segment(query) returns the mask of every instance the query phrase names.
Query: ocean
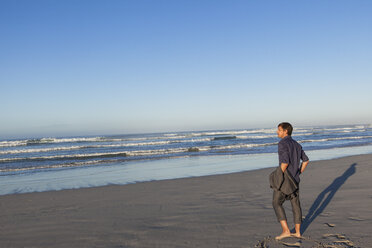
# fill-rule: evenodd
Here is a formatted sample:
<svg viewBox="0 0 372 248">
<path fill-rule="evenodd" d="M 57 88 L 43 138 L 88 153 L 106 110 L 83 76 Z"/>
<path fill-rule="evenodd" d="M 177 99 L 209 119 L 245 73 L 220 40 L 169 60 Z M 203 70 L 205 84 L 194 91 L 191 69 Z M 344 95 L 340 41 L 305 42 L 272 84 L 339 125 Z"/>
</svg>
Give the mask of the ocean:
<svg viewBox="0 0 372 248">
<path fill-rule="evenodd" d="M 261 128 L 259 129 L 224 130 L 157 133 L 70 137 L 49 137 L 26 139 L 14 139 L 0 140 L 0 194 L 4 194 L 98 186 L 110 184 L 122 184 L 154 180 L 227 173 L 261 168 L 277 165 L 276 153 L 278 140 L 275 128 Z M 372 124 L 360 125 L 301 127 L 295 128 L 292 137 L 300 143 L 311 159 L 324 159 L 364 153 L 372 153 Z"/>
</svg>

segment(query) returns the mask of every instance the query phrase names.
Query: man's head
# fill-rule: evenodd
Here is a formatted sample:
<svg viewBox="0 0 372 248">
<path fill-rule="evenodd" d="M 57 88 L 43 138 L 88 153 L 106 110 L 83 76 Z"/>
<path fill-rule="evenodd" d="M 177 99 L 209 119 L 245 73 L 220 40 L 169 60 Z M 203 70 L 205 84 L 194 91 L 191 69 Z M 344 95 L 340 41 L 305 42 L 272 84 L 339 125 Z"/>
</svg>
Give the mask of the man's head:
<svg viewBox="0 0 372 248">
<path fill-rule="evenodd" d="M 293 129 L 292 125 L 290 123 L 286 122 L 283 122 L 278 125 L 277 134 L 279 138 L 283 138 L 287 136 L 291 136 Z"/>
</svg>

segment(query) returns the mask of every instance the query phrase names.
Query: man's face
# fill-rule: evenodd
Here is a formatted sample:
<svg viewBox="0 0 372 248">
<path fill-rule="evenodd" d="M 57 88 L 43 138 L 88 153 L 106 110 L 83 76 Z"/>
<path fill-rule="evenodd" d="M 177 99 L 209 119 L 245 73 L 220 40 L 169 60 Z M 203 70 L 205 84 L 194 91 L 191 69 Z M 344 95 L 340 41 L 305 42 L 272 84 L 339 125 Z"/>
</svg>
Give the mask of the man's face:
<svg viewBox="0 0 372 248">
<path fill-rule="evenodd" d="M 283 137 L 287 136 L 287 130 L 283 130 L 283 128 L 279 126 L 277 130 L 277 134 L 279 138 L 285 138 Z"/>
</svg>

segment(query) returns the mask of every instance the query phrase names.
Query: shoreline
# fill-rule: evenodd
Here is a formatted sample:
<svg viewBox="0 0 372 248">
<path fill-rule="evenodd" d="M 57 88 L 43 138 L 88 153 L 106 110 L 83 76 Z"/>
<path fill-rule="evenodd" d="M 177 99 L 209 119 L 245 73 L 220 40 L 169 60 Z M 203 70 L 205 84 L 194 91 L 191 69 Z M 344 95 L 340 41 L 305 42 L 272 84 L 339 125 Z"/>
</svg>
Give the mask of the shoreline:
<svg viewBox="0 0 372 248">
<path fill-rule="evenodd" d="M 271 204 L 272 191 L 269 187 L 268 176 L 273 168 L 264 168 L 255 170 L 225 174 L 154 181 L 122 185 L 113 185 L 76 189 L 6 195 L 0 196 L 0 220 L 1 224 L 0 247 L 252 247 L 260 243 L 272 247 L 286 247 L 272 238 L 280 233 L 280 226 L 277 222 Z M 346 240 L 353 243 L 353 247 L 367 247 L 372 241 L 368 230 L 372 223 L 370 180 L 372 176 L 372 154 L 368 154 L 311 162 L 301 178 L 300 191 L 304 220 L 303 241 L 292 238 L 283 241 L 289 243 L 301 242 L 301 247 L 311 247 L 317 244 L 345 244 Z M 290 205 L 288 201 L 284 205 L 291 228 L 293 224 Z"/>
<path fill-rule="evenodd" d="M 79 167 L 68 169 L 45 171 L 34 173 L 29 173 L 14 175 L 2 175 L 0 178 L 0 195 L 19 194 L 33 192 L 38 192 L 55 191 L 67 189 L 77 189 L 104 186 L 107 185 L 124 185 L 143 182 L 194 177 L 213 175 L 225 174 L 255 170 L 263 168 L 271 168 L 277 166 L 277 153 L 259 153 L 261 154 L 200 156 L 175 158 L 158 160 L 139 161 L 127 163 L 111 164 L 103 166 Z M 306 152 L 311 161 L 315 161 L 343 157 L 350 155 L 372 154 L 372 145 L 367 146 L 362 146 L 316 150 L 311 150 Z"/>
</svg>

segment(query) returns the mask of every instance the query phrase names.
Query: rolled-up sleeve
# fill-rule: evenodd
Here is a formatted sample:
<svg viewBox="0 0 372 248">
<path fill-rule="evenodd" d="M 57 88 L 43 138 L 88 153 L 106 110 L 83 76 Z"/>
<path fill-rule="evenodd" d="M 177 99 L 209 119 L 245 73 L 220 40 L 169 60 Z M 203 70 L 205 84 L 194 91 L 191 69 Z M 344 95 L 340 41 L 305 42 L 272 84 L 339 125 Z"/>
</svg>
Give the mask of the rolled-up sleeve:
<svg viewBox="0 0 372 248">
<path fill-rule="evenodd" d="M 309 158 L 308 157 L 305 153 L 303 149 L 301 147 L 301 160 L 304 162 L 309 161 Z"/>
<path fill-rule="evenodd" d="M 279 141 L 278 148 L 279 160 L 279 164 L 280 164 L 284 163 L 289 164 L 290 159 L 289 156 L 289 151 L 286 145 L 280 142 Z"/>
</svg>

